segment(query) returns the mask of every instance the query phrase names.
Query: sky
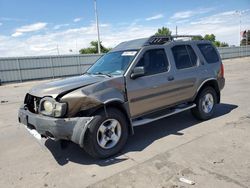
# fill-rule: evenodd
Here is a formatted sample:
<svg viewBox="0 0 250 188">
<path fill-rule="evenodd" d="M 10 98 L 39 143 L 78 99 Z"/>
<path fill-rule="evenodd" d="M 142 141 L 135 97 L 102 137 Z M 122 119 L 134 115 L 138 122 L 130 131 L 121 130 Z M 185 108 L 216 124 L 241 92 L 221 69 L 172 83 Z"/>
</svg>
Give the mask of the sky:
<svg viewBox="0 0 250 188">
<path fill-rule="evenodd" d="M 107 47 L 113 47 L 123 41 L 152 36 L 160 27 L 168 27 L 175 34 L 175 27 L 178 26 L 178 34 L 198 34 L 203 35 L 212 33 L 216 35 L 216 39 L 220 41 L 226 42 L 230 45 L 239 45 L 240 36 L 239 31 L 242 30 L 250 29 L 250 0 L 165 0 L 119 0 L 97 0 L 97 5 L 99 18 L 100 36 L 103 45 Z M 94 0 L 4 0 L 0 0 L 0 57 L 49 55 L 78 53 L 81 48 L 88 47 L 90 42 L 97 39 L 97 35 L 95 23 Z"/>
</svg>

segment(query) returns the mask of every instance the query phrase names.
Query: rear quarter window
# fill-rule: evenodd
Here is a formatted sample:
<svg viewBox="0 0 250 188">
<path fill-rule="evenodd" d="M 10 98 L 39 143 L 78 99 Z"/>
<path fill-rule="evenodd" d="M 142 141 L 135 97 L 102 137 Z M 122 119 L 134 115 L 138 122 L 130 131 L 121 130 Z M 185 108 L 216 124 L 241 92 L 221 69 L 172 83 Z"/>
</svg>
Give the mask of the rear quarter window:
<svg viewBox="0 0 250 188">
<path fill-rule="evenodd" d="M 211 44 L 199 44 L 197 45 L 205 59 L 209 64 L 218 62 L 219 60 L 218 54 L 217 54 L 215 49 L 214 48 Z"/>
</svg>

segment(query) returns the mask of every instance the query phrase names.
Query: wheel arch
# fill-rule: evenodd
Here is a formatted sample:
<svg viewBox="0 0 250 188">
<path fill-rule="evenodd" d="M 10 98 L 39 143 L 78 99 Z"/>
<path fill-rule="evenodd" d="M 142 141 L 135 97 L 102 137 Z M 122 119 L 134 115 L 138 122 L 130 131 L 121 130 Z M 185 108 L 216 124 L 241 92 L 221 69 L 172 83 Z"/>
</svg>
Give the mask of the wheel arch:
<svg viewBox="0 0 250 188">
<path fill-rule="evenodd" d="M 128 125 L 129 134 L 134 134 L 134 132 L 130 117 L 129 111 L 126 103 L 125 103 L 119 99 L 117 100 L 111 100 L 104 103 L 104 108 L 115 108 L 122 112 L 124 114 L 127 121 Z"/>
<path fill-rule="evenodd" d="M 199 96 L 199 95 L 202 91 L 204 88 L 208 87 L 212 87 L 215 91 L 217 95 L 216 94 L 217 98 L 217 103 L 220 103 L 220 100 L 221 96 L 219 87 L 218 83 L 216 79 L 206 79 L 208 80 L 204 80 L 197 90 L 196 94 L 193 99 L 196 100 L 197 96 Z"/>
<path fill-rule="evenodd" d="M 124 114 L 127 121 L 128 126 L 129 134 L 134 134 L 133 126 L 132 125 L 131 121 L 129 117 L 129 112 L 127 107 L 126 106 L 127 104 L 120 99 L 111 99 L 113 100 L 108 100 L 103 103 L 103 105 L 98 108 L 94 111 L 94 113 L 98 113 L 97 112 L 102 110 L 106 111 L 107 108 L 114 108 L 120 111 Z"/>
</svg>

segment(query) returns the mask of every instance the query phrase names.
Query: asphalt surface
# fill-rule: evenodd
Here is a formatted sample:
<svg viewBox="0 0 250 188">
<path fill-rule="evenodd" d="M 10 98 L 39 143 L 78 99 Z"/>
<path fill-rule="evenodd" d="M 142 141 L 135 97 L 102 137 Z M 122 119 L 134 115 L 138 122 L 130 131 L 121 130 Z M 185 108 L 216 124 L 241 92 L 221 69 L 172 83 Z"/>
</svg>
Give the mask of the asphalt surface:
<svg viewBox="0 0 250 188">
<path fill-rule="evenodd" d="M 189 111 L 184 112 L 135 129 L 135 135 L 130 137 L 124 150 L 118 155 L 107 160 L 94 160 L 76 145 L 71 143 L 65 148 L 61 148 L 60 142 L 49 140 L 39 142 L 27 132 L 25 128 L 17 122 L 17 111 L 23 100 L 25 94 L 31 87 L 44 81 L 38 81 L 22 83 L 17 83 L 0 86 L 0 187 L 108 187 L 207 187 L 250 187 L 250 104 L 249 100 L 250 86 L 250 58 L 224 60 L 226 85 L 222 93 L 221 104 L 217 106 L 214 118 L 205 122 L 201 122 L 194 119 Z M 180 177 L 192 181 L 193 186 L 180 181 Z"/>
</svg>

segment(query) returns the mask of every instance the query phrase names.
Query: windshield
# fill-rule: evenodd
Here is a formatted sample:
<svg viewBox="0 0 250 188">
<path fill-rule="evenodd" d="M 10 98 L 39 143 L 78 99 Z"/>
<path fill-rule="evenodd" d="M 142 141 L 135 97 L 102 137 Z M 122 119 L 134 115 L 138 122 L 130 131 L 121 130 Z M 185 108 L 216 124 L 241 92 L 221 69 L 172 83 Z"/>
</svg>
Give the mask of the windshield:
<svg viewBox="0 0 250 188">
<path fill-rule="evenodd" d="M 133 60 L 137 53 L 137 51 L 135 50 L 131 50 L 129 51 L 124 51 L 112 52 L 108 53 L 100 58 L 87 72 L 89 74 L 102 74 L 111 76 L 114 75 L 121 75 L 125 72 L 129 65 Z"/>
</svg>

